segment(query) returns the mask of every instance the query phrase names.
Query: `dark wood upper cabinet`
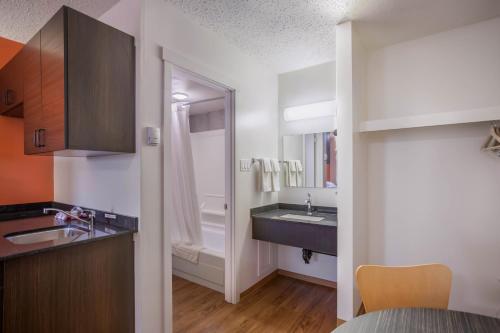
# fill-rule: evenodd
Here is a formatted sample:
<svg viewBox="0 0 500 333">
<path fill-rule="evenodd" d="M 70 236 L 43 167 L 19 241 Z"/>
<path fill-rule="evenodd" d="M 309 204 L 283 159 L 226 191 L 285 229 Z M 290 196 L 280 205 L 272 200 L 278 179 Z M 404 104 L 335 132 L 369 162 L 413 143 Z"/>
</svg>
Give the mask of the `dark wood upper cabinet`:
<svg viewBox="0 0 500 333">
<path fill-rule="evenodd" d="M 22 62 L 22 56 L 20 52 L 0 70 L 0 115 L 15 117 L 23 117 L 23 112 L 22 106 L 23 98 Z"/>
<path fill-rule="evenodd" d="M 42 152 L 41 148 L 36 145 L 36 141 L 35 134 L 39 125 L 42 120 L 42 115 L 41 111 L 42 105 L 41 82 L 41 68 L 40 45 L 40 33 L 37 33 L 24 47 L 21 52 L 23 63 L 22 77 L 24 84 L 24 99 L 23 103 L 24 121 L 24 142 L 25 154 L 34 154 Z"/>
<path fill-rule="evenodd" d="M 24 62 L 24 80 L 25 154 L 51 154 L 65 156 L 93 156 L 135 152 L 135 55 L 134 38 L 92 18 L 67 7 L 62 7 L 30 42 L 23 48 Z"/>
</svg>

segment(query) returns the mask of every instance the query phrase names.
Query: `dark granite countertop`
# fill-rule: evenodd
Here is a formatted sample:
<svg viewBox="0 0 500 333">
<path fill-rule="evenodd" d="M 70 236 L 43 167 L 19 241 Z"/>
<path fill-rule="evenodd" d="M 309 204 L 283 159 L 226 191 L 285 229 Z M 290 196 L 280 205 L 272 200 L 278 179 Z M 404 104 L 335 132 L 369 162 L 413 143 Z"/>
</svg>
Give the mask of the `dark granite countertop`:
<svg viewBox="0 0 500 333">
<path fill-rule="evenodd" d="M 281 217 L 288 214 L 299 215 L 307 217 L 306 211 L 287 209 L 278 208 L 252 214 L 252 218 L 268 219 L 279 220 L 288 222 L 301 223 L 320 225 L 328 226 L 337 227 L 337 216 L 336 214 L 320 212 L 313 212 L 312 217 L 323 217 L 324 219 L 320 221 L 308 221 L 300 219 L 287 218 Z"/>
<path fill-rule="evenodd" d="M 56 227 L 61 227 L 61 225 L 55 222 L 53 214 L 45 216 L 26 218 L 4 221 L 0 223 L 0 260 L 10 259 L 15 257 L 33 254 L 57 248 L 61 248 L 89 242 L 98 241 L 105 238 L 114 237 L 129 233 L 132 234 L 132 230 L 122 228 L 97 222 L 94 226 L 94 234 L 92 235 L 85 233 L 79 236 L 63 241 L 49 241 L 30 244 L 14 244 L 4 237 L 13 233 L 17 233 L 30 230 L 41 229 L 50 229 Z M 78 225 L 73 222 L 73 225 Z"/>
</svg>

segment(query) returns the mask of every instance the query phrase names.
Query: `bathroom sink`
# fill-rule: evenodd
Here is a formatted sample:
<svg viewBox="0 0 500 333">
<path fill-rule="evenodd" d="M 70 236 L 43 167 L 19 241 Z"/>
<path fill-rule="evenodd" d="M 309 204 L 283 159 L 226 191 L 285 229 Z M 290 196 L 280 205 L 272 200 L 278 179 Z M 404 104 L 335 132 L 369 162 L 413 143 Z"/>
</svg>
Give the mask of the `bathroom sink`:
<svg viewBox="0 0 500 333">
<path fill-rule="evenodd" d="M 312 216 L 299 215 L 291 214 L 286 214 L 279 217 L 286 219 L 293 219 L 300 220 L 304 221 L 317 222 L 321 221 L 325 219 L 324 217 Z"/>
<path fill-rule="evenodd" d="M 75 240 L 83 235 L 87 235 L 89 231 L 85 229 L 73 226 L 63 226 L 56 228 L 31 230 L 18 233 L 9 234 L 4 237 L 11 242 L 18 245 L 39 243 L 42 242 L 52 241 L 56 243 L 64 243 L 69 242 Z"/>
</svg>

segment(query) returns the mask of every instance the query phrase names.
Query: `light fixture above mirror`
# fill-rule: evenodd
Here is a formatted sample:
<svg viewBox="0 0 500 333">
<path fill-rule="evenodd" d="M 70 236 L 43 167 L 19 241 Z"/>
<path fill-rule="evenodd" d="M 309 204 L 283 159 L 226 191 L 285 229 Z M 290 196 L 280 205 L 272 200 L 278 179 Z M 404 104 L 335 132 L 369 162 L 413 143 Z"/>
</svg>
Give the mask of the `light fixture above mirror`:
<svg viewBox="0 0 500 333">
<path fill-rule="evenodd" d="M 284 113 L 284 120 L 288 122 L 302 120 L 318 118 L 333 116 L 336 114 L 337 105 L 335 100 L 303 105 L 285 108 Z"/>
</svg>

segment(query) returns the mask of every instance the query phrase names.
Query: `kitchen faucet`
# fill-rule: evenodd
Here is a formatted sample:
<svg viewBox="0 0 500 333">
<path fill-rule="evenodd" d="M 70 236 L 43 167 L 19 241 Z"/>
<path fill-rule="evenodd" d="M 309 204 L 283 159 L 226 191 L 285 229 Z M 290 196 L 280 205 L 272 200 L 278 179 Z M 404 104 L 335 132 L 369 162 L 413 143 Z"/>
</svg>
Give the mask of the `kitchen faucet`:
<svg viewBox="0 0 500 333">
<path fill-rule="evenodd" d="M 312 210 L 312 206 L 311 193 L 308 193 L 308 198 L 305 202 L 307 206 L 307 215 L 311 216 L 312 214 L 313 216 Z"/>
<path fill-rule="evenodd" d="M 69 217 L 85 223 L 89 225 L 89 229 L 92 234 L 94 230 L 94 224 L 95 212 L 91 210 L 84 210 L 84 212 L 88 214 L 89 218 L 89 220 L 83 219 L 76 215 L 74 215 L 70 212 L 54 208 L 44 208 L 43 211 L 44 214 L 48 214 L 51 211 L 61 213 Z"/>
</svg>

